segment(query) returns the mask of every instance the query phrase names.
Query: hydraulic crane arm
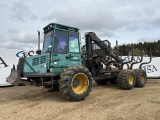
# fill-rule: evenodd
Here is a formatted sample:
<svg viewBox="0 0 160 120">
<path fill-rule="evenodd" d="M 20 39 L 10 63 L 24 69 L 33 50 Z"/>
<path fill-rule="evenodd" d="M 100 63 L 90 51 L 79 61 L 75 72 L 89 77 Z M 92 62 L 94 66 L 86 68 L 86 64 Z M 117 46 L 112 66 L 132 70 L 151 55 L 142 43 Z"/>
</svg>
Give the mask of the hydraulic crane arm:
<svg viewBox="0 0 160 120">
<path fill-rule="evenodd" d="M 99 49 L 104 49 L 108 55 L 109 53 L 113 59 L 118 62 L 119 62 L 122 60 L 118 57 L 117 56 L 110 48 L 109 50 L 108 46 L 103 42 L 101 42 L 101 41 L 94 32 L 89 32 L 85 35 L 86 39 L 86 45 L 87 57 L 88 61 L 90 57 L 91 59 L 92 55 L 92 41 L 97 45 L 101 48 Z"/>
</svg>

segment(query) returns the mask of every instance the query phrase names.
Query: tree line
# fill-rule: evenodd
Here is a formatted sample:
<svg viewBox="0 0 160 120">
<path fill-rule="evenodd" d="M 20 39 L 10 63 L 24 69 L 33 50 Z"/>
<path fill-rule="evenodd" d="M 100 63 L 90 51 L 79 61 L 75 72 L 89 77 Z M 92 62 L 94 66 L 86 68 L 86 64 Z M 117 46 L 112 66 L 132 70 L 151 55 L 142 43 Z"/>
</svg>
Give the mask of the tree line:
<svg viewBox="0 0 160 120">
<path fill-rule="evenodd" d="M 145 56 L 150 56 L 150 47 L 151 49 L 152 56 L 156 57 L 160 57 L 160 40 L 152 42 L 143 42 L 145 43 L 138 42 L 140 43 L 127 44 L 119 45 L 118 47 L 120 56 L 122 53 L 122 56 L 125 56 L 132 55 L 132 52 L 134 56 L 140 56 L 141 54 L 141 50 L 144 57 Z M 143 45 L 143 49 L 142 51 L 142 47 Z M 116 49 L 116 47 L 113 48 Z M 132 51 L 133 49 L 133 53 Z"/>
</svg>

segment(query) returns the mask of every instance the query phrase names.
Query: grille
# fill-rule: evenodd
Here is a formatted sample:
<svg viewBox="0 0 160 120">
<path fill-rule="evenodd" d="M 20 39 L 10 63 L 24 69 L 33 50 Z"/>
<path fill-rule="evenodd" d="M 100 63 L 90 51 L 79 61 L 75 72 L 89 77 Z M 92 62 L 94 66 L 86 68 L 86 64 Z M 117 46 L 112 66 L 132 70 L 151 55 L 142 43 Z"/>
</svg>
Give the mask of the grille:
<svg viewBox="0 0 160 120">
<path fill-rule="evenodd" d="M 46 63 L 46 56 L 41 56 L 40 59 L 40 64 Z"/>
<path fill-rule="evenodd" d="M 40 65 L 39 64 L 39 58 L 37 57 L 38 58 L 33 58 L 32 62 L 32 66 Z"/>
<path fill-rule="evenodd" d="M 32 66 L 35 66 L 41 64 L 46 63 L 46 56 L 42 56 L 39 58 L 40 57 L 34 58 L 32 60 Z"/>
</svg>

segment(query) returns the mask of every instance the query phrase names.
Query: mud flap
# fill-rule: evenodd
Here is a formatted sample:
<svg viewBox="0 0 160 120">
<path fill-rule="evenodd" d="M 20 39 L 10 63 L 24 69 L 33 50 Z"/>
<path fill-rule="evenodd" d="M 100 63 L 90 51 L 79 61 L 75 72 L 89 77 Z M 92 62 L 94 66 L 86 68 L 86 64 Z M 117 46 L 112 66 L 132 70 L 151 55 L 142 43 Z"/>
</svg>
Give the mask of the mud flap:
<svg viewBox="0 0 160 120">
<path fill-rule="evenodd" d="M 18 85 L 20 81 L 20 72 L 19 71 L 12 68 L 11 70 L 11 74 L 6 78 L 6 81 L 13 85 Z"/>
</svg>

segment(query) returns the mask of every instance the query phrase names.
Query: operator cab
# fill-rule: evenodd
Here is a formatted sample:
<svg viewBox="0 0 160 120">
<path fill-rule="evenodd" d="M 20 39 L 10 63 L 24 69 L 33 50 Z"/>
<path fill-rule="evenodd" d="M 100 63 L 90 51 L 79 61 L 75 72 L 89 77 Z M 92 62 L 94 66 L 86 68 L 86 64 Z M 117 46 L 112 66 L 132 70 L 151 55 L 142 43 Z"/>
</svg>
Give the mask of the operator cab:
<svg viewBox="0 0 160 120">
<path fill-rule="evenodd" d="M 79 35 L 79 29 L 77 28 L 67 26 L 54 23 L 51 23 L 44 28 L 44 41 L 43 46 L 42 53 L 47 55 L 49 60 L 47 64 L 48 68 L 47 72 L 55 72 L 53 73 L 61 72 L 59 73 L 63 72 L 64 69 L 69 67 L 70 66 L 75 66 L 82 65 L 80 50 Z"/>
<path fill-rule="evenodd" d="M 79 53 L 80 52 L 79 41 L 79 29 L 77 28 L 75 28 L 67 26 L 54 23 L 52 23 L 48 25 L 44 28 L 44 40 L 42 52 L 45 53 L 51 52 L 52 53 L 58 53 L 63 54 L 71 52 L 75 53 Z"/>
</svg>

